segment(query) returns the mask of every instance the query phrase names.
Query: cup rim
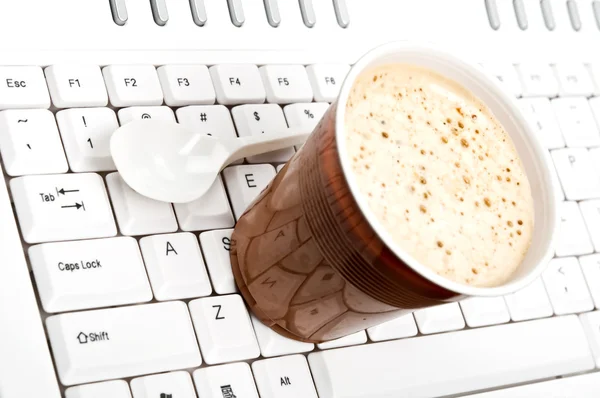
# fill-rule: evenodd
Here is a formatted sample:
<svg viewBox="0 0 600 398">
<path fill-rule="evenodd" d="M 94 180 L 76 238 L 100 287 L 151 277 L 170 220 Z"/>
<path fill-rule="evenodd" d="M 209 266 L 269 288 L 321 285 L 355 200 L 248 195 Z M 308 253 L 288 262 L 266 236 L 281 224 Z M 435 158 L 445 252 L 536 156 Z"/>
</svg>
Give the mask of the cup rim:
<svg viewBox="0 0 600 398">
<path fill-rule="evenodd" d="M 547 150 L 542 146 L 531 127 L 522 114 L 515 101 L 501 86 L 495 78 L 476 65 L 468 62 L 433 44 L 402 41 L 384 44 L 369 51 L 354 64 L 343 83 L 335 103 L 335 134 L 339 160 L 347 183 L 357 205 L 371 227 L 389 250 L 416 273 L 433 283 L 457 294 L 471 296 L 500 296 L 512 293 L 528 285 L 541 275 L 554 253 L 554 243 L 557 239 L 558 215 L 558 200 L 554 194 L 555 182 L 550 173 Z M 479 287 L 462 284 L 439 275 L 430 268 L 420 263 L 394 242 L 390 235 L 380 223 L 361 194 L 353 174 L 348 157 L 342 155 L 347 153 L 344 126 L 346 102 L 354 82 L 358 76 L 362 72 L 374 61 L 385 56 L 399 53 L 410 54 L 429 58 L 433 57 L 450 65 L 463 70 L 480 83 L 510 112 L 515 122 L 529 139 L 530 148 L 539 164 L 540 172 L 544 174 L 541 183 L 546 185 L 546 192 L 550 193 L 544 197 L 548 212 L 549 238 L 537 263 L 529 273 L 517 280 L 509 281 L 496 287 Z"/>
</svg>

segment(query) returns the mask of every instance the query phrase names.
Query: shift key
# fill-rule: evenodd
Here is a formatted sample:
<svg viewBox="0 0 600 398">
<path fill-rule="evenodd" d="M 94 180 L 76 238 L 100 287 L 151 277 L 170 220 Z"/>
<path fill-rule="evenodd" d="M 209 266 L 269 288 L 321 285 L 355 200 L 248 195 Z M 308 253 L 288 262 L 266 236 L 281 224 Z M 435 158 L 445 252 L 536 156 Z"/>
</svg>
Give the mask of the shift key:
<svg viewBox="0 0 600 398">
<path fill-rule="evenodd" d="M 71 385 L 197 367 L 202 363 L 201 357 L 187 307 L 182 301 L 168 302 L 64 314 L 50 317 L 46 322 L 51 345 L 59 378 L 63 385 Z"/>
</svg>

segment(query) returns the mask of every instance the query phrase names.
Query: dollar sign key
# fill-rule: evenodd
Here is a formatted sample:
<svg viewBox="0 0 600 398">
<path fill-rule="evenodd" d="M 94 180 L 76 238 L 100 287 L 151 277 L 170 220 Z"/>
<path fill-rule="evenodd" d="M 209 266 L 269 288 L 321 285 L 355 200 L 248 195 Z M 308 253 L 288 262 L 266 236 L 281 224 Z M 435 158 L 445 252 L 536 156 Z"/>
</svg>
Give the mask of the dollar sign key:
<svg viewBox="0 0 600 398">
<path fill-rule="evenodd" d="M 259 116 L 258 112 L 254 112 L 253 114 L 256 121 L 259 121 L 260 120 L 260 116 Z"/>
</svg>

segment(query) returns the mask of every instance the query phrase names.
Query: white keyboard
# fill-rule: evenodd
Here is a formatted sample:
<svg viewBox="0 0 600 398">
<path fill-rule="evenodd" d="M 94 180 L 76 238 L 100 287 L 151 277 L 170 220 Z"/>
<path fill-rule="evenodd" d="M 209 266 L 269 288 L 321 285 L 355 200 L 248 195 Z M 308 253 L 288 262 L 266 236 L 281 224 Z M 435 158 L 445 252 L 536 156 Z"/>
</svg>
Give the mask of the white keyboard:
<svg viewBox="0 0 600 398">
<path fill-rule="evenodd" d="M 0 29 L 0 121 L 0 398 L 371 398 L 473 396 L 478 397 L 600 397 L 600 209 L 600 58 L 593 49 L 600 44 L 600 1 L 585 0 L 475 0 L 364 1 L 359 0 L 108 0 L 18 1 L 0 0 L 0 15 L 10 15 Z M 313 128 L 334 99 L 350 67 L 364 51 L 380 43 L 419 37 L 469 55 L 499 80 L 517 100 L 555 166 L 562 221 L 556 255 L 544 275 L 527 288 L 505 297 L 472 299 L 423 310 L 335 341 L 315 345 L 294 341 L 274 333 L 249 313 L 235 285 L 229 262 L 230 237 L 236 219 L 296 150 L 292 148 L 251 157 L 226 169 L 207 194 L 193 203 L 173 205 L 149 200 L 131 190 L 116 172 L 107 143 L 118 126 L 143 117 L 176 121 L 200 133 L 231 137 L 282 131 L 286 126 Z"/>
</svg>

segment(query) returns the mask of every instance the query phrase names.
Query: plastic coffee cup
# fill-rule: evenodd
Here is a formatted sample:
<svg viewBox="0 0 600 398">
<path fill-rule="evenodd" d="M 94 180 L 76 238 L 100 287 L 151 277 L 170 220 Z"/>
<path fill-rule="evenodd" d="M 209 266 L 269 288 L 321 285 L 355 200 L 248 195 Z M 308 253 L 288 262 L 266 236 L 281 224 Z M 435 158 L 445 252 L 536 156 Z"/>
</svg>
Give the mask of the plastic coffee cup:
<svg viewBox="0 0 600 398">
<path fill-rule="evenodd" d="M 550 168 L 545 151 L 519 110 L 514 99 L 502 89 L 497 81 L 478 67 L 435 47 L 399 42 L 378 47 L 361 58 L 353 67 L 342 85 L 338 98 L 330 107 L 308 140 L 249 207 L 239 220 L 232 235 L 231 262 L 237 285 L 253 313 L 264 323 L 280 334 L 302 341 L 321 342 L 342 337 L 419 309 L 460 300 L 470 296 L 502 296 L 519 290 L 541 275 L 552 255 L 558 222 L 557 205 Z M 500 286 L 487 288 L 464 285 L 445 278 L 418 262 L 396 244 L 371 211 L 366 200 L 362 197 L 346 153 L 344 118 L 346 102 L 355 79 L 365 69 L 389 63 L 406 63 L 429 68 L 463 85 L 485 103 L 512 138 L 531 186 L 534 203 L 535 224 L 530 248 L 517 270 L 507 282 Z"/>
</svg>

